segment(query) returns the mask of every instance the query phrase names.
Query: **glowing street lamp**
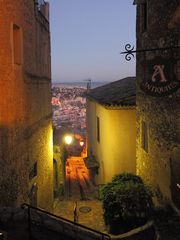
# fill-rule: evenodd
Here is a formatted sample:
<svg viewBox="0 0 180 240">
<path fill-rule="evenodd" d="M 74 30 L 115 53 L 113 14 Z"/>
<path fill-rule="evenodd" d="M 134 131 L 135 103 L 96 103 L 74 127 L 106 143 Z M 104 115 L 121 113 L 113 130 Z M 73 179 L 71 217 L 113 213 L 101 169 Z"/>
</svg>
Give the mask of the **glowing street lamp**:
<svg viewBox="0 0 180 240">
<path fill-rule="evenodd" d="M 79 143 L 82 148 L 84 145 L 84 141 L 82 140 L 81 139 Z"/>
<path fill-rule="evenodd" d="M 71 144 L 73 139 L 71 135 L 66 135 L 65 138 L 65 142 L 68 146 L 69 145 Z"/>
</svg>

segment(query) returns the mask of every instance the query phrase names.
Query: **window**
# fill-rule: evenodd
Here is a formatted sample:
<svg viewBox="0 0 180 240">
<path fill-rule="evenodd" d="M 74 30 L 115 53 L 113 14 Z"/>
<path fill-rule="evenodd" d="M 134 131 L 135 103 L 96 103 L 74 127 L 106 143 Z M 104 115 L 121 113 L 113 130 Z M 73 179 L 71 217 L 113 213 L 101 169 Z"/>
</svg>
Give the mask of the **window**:
<svg viewBox="0 0 180 240">
<path fill-rule="evenodd" d="M 146 122 L 142 121 L 142 147 L 147 153 L 148 151 L 148 126 Z"/>
<path fill-rule="evenodd" d="M 35 162 L 30 170 L 29 175 L 29 180 L 33 180 L 32 179 L 37 176 L 37 162 Z"/>
<path fill-rule="evenodd" d="M 22 39 L 20 26 L 19 28 L 18 26 L 14 24 L 13 27 L 13 48 L 14 60 L 14 64 L 16 64 L 21 65 L 22 63 Z"/>
<path fill-rule="evenodd" d="M 147 20 L 148 16 L 147 11 L 147 2 L 145 2 L 141 4 L 141 20 L 142 32 L 146 31 L 147 29 L 147 25 L 148 21 Z"/>
<path fill-rule="evenodd" d="M 97 124 L 96 122 L 97 126 L 97 141 L 100 142 L 100 120 L 98 116 L 97 118 Z"/>
</svg>

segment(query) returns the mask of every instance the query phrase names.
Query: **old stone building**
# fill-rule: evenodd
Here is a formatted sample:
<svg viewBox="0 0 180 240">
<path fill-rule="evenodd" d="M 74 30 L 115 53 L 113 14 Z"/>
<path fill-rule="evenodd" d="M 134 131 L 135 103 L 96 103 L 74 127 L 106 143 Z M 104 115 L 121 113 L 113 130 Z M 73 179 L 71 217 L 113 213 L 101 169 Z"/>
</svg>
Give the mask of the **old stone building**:
<svg viewBox="0 0 180 240">
<path fill-rule="evenodd" d="M 97 165 L 99 168 L 98 173 L 95 177 L 97 184 L 103 184 L 111 181 L 114 175 L 124 172 L 136 173 L 136 102 L 135 77 L 128 77 L 123 79 L 113 82 L 97 88 L 90 90 L 87 96 L 87 143 L 88 157 L 85 163 L 91 172 Z M 94 156 L 94 162 L 92 156 Z"/>
<path fill-rule="evenodd" d="M 31 0 L 20 0 L 16 1 L 8 0 L 0 0 L 0 14 L 1 18 L 0 31 L 0 130 L 0 206 L 19 206 L 22 202 L 27 202 L 47 209 L 51 209 L 53 197 L 53 166 L 52 143 L 51 106 L 50 102 L 51 98 L 51 80 L 50 57 L 50 39 L 48 15 L 48 4 L 43 1 Z"/>
<path fill-rule="evenodd" d="M 137 5 L 137 49 L 142 50 L 149 50 L 137 53 L 137 135 L 137 173 L 143 177 L 143 179 L 153 187 L 156 197 L 163 202 L 168 201 L 176 205 L 176 207 L 180 207 L 180 161 L 179 156 L 180 150 L 179 146 L 180 134 L 180 110 L 179 99 L 180 93 L 178 89 L 179 87 L 180 70 L 179 49 L 174 47 L 179 45 L 179 28 L 180 24 L 179 17 L 179 5 L 177 0 L 137 0 L 133 2 Z"/>
</svg>

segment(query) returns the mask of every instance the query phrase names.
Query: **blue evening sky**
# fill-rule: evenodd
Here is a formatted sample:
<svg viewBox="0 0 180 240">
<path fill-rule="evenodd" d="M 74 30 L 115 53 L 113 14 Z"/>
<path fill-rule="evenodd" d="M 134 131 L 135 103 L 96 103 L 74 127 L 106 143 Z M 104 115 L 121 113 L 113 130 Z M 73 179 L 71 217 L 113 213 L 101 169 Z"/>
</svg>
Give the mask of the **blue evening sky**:
<svg viewBox="0 0 180 240">
<path fill-rule="evenodd" d="M 133 4 L 133 0 L 49 0 L 50 4 L 51 37 L 52 63 L 52 78 L 53 82 L 82 81 L 90 78 L 94 81 L 114 81 L 129 76 L 135 76 L 135 60 L 131 60 L 130 62 L 125 61 L 124 55 L 118 54 L 124 50 L 124 46 L 128 43 L 135 45 L 135 35 L 136 9 Z"/>
</svg>

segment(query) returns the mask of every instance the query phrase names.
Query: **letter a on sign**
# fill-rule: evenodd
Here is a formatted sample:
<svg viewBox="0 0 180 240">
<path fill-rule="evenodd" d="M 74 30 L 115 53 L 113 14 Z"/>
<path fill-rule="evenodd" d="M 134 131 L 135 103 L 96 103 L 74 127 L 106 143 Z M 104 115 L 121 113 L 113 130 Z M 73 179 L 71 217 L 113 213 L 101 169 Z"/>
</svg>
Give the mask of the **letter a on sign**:
<svg viewBox="0 0 180 240">
<path fill-rule="evenodd" d="M 154 71 L 152 77 L 152 82 L 156 82 L 157 80 L 156 76 L 159 75 L 160 79 L 159 81 L 162 82 L 167 82 L 167 80 L 165 76 L 164 71 L 165 66 L 163 65 L 154 65 L 153 70 L 154 68 Z"/>
</svg>

